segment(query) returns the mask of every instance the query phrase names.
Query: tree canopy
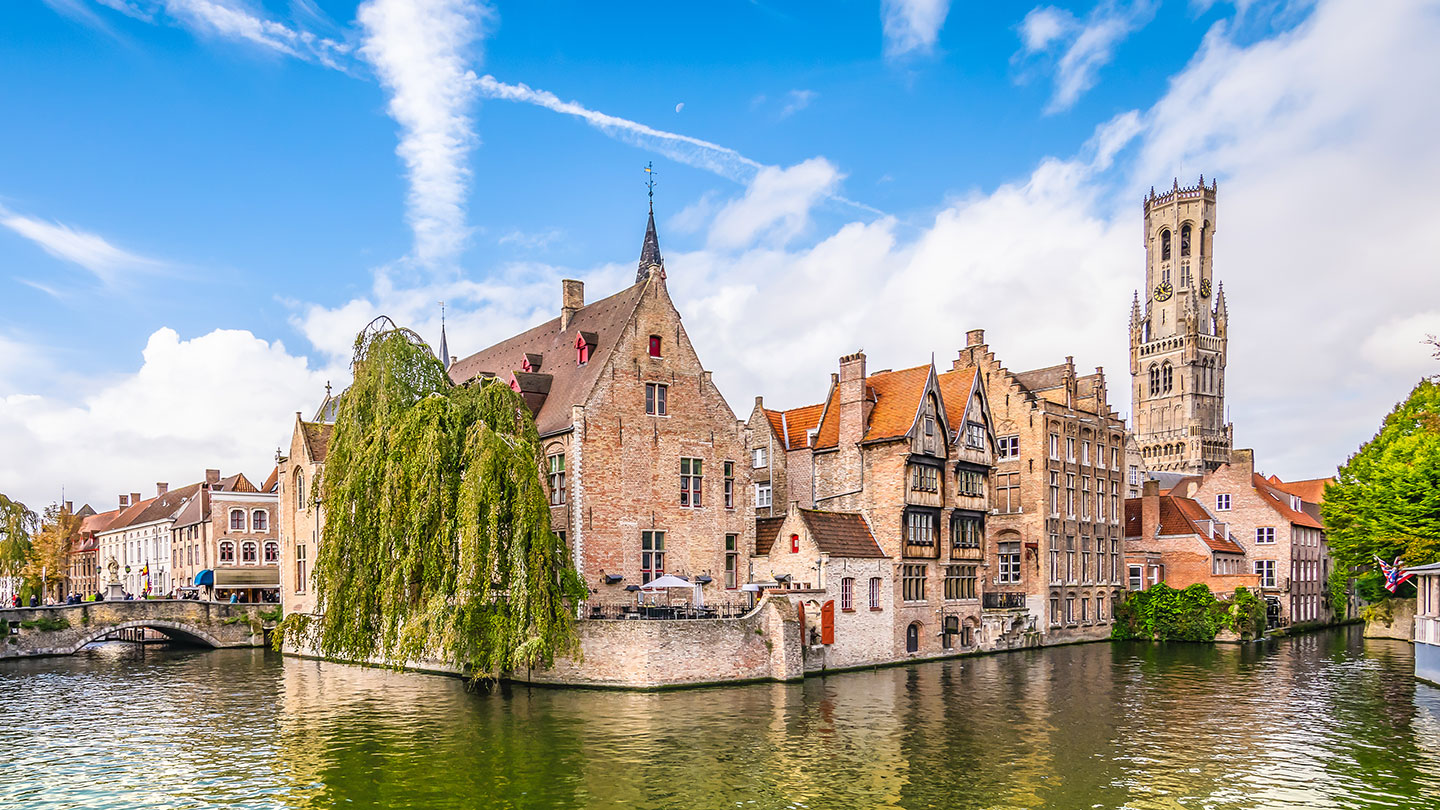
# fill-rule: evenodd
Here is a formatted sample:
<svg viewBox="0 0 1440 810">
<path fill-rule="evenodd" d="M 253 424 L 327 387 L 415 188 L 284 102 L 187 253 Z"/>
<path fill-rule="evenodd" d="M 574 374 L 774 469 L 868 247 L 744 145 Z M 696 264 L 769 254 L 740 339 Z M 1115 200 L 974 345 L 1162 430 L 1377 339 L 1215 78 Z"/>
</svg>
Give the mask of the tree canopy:
<svg viewBox="0 0 1440 810">
<path fill-rule="evenodd" d="M 1338 482 L 1327 488 L 1322 509 L 1330 550 L 1341 567 L 1373 566 L 1375 555 L 1389 562 L 1398 556 L 1411 566 L 1440 560 L 1440 384 L 1425 379 L 1385 418 L 1377 435 L 1358 450 L 1339 471 Z"/>
<path fill-rule="evenodd" d="M 586 593 L 562 541 L 551 531 L 548 493 L 541 472 L 542 448 L 531 414 L 519 396 L 502 383 L 454 385 L 429 349 L 414 333 L 379 318 L 357 337 L 353 362 L 354 382 L 341 396 L 320 485 L 324 524 L 314 569 L 318 616 L 310 623 L 303 616 L 287 619 L 286 632 L 297 629 L 322 655 L 403 665 L 423 659 L 462 665 L 476 677 L 491 678 L 519 668 L 549 665 L 557 653 L 578 654 L 573 604 Z"/>
<path fill-rule="evenodd" d="M 4 494 L 0 494 L 0 574 L 9 577 L 18 577 L 31 558 L 33 551 L 33 536 L 37 529 L 38 519 L 37 515 L 22 503 L 11 499 Z"/>
</svg>

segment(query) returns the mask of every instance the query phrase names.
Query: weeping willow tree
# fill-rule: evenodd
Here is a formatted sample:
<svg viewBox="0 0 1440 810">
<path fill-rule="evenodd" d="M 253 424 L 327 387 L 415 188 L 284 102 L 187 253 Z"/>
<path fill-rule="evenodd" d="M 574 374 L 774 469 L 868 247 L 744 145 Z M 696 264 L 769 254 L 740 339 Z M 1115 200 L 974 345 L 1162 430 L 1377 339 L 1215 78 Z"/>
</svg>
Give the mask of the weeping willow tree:
<svg viewBox="0 0 1440 810">
<path fill-rule="evenodd" d="M 424 659 L 462 665 L 477 678 L 492 679 L 509 670 L 549 665 L 557 654 L 578 654 L 573 604 L 586 593 L 561 540 L 551 531 L 548 493 L 541 477 L 542 448 L 531 414 L 517 394 L 503 384 L 454 385 L 420 337 L 381 317 L 357 337 L 353 361 L 354 383 L 340 397 L 320 490 L 325 516 L 314 572 L 318 617 L 288 617 L 284 632 L 297 632 L 325 657 L 378 661 L 397 666 Z"/>
</svg>

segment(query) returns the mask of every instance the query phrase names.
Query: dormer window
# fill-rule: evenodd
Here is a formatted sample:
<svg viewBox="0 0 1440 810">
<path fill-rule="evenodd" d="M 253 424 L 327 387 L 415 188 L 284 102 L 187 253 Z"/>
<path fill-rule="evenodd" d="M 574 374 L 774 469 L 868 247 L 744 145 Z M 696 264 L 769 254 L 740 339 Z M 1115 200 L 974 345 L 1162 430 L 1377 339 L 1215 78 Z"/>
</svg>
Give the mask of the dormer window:
<svg viewBox="0 0 1440 810">
<path fill-rule="evenodd" d="M 661 338 L 657 335 L 650 335 L 649 340 L 648 352 L 650 357 L 659 358 L 662 356 L 661 351 Z"/>
<path fill-rule="evenodd" d="M 582 331 L 576 337 L 577 365 L 584 365 L 589 362 L 592 352 L 598 340 L 595 333 Z"/>
</svg>

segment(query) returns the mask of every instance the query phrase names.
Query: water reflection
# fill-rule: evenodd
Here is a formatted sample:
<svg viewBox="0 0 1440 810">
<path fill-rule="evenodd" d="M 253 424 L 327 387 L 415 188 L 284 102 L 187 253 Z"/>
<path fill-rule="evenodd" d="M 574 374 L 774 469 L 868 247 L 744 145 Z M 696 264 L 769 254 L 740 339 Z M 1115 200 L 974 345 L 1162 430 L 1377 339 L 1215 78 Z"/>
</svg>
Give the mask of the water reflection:
<svg viewBox="0 0 1440 810">
<path fill-rule="evenodd" d="M 8 762 L 0 771 L 0 807 L 125 807 L 788 808 L 1290 808 L 1431 807 L 1440 782 L 1440 693 L 1411 679 L 1412 651 L 1404 643 L 1363 640 L 1351 629 L 1250 646 L 1084 645 L 837 676 L 796 685 L 766 685 L 654 694 L 514 688 L 479 694 L 456 680 L 276 657 L 260 651 L 140 651 L 124 645 L 102 645 L 76 657 L 0 664 L 0 686 L 10 718 L 0 731 Z"/>
</svg>

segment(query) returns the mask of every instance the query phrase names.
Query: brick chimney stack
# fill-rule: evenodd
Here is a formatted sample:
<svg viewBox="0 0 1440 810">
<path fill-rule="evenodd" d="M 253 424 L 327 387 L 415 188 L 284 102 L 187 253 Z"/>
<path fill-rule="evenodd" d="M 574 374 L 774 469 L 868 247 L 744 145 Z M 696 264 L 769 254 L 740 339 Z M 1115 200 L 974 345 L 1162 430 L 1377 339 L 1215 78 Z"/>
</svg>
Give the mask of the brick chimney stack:
<svg viewBox="0 0 1440 810">
<path fill-rule="evenodd" d="M 157 493 L 157 497 L 162 496 L 167 493 L 168 489 L 168 483 L 164 482 L 157 482 L 156 487 Z"/>
<path fill-rule="evenodd" d="M 218 483 L 220 479 L 220 470 L 216 469 L 205 469 L 205 483 L 210 484 Z"/>
<path fill-rule="evenodd" d="M 952 362 L 952 371 L 977 366 L 979 362 L 988 351 L 988 346 L 985 342 L 985 333 L 983 329 L 974 329 L 966 331 L 966 346 L 959 351 L 957 359 Z"/>
<path fill-rule="evenodd" d="M 142 500 L 140 493 L 136 492 L 130 494 L 130 502 L 132 505 L 137 504 Z"/>
<path fill-rule="evenodd" d="M 562 332 L 568 329 L 569 324 L 578 310 L 584 307 L 584 282 L 570 279 L 562 279 L 562 306 L 560 326 Z"/>
<path fill-rule="evenodd" d="M 868 411 L 865 394 L 867 378 L 865 353 L 860 352 L 840 357 L 838 383 L 838 441 L 839 483 L 842 492 L 857 490 L 861 487 L 861 462 L 858 444 L 864 437 Z"/>
<path fill-rule="evenodd" d="M 120 494 L 118 498 L 118 504 L 120 508 L 125 508 L 129 506 L 129 496 L 125 494 Z"/>
</svg>

